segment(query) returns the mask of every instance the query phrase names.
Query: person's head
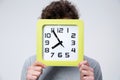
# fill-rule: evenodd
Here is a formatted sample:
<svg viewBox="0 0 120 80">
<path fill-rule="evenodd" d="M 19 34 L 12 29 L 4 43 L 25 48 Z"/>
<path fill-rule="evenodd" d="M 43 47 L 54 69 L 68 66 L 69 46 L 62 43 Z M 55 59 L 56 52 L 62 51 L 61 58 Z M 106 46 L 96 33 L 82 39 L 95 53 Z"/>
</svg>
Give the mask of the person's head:
<svg viewBox="0 0 120 80">
<path fill-rule="evenodd" d="M 45 7 L 45 10 L 44 8 L 41 15 L 41 19 L 62 19 L 66 18 L 71 19 L 79 19 L 78 12 L 74 5 L 73 5 L 69 2 L 66 0 L 61 0 L 59 1 L 53 1 L 52 3 Z"/>
</svg>

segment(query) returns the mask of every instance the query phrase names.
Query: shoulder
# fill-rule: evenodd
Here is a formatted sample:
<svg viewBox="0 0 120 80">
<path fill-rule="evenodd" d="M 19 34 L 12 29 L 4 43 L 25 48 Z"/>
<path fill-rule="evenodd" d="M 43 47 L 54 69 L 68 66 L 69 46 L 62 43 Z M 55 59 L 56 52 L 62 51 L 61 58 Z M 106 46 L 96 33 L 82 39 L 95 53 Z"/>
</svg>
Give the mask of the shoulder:
<svg viewBox="0 0 120 80">
<path fill-rule="evenodd" d="M 36 61 L 36 55 L 34 55 L 30 56 L 30 57 L 26 59 L 25 64 L 26 64 L 30 65 Z"/>
<path fill-rule="evenodd" d="M 23 69 L 26 69 L 33 64 L 36 60 L 36 55 L 32 55 L 34 56 L 31 56 L 25 60 L 23 67 Z"/>
<path fill-rule="evenodd" d="M 94 59 L 90 58 L 91 57 L 84 56 L 84 60 L 87 60 L 89 64 L 92 68 L 99 67 L 100 66 L 99 62 Z"/>
</svg>

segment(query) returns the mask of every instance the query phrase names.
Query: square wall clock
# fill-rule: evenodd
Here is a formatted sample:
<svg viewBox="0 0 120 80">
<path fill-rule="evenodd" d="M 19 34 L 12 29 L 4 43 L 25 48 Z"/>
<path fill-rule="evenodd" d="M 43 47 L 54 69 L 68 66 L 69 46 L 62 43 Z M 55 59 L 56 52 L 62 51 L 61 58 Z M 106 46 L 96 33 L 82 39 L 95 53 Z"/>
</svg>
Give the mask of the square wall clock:
<svg viewBox="0 0 120 80">
<path fill-rule="evenodd" d="M 39 19 L 37 23 L 37 52 L 36 50 L 37 56 L 37 60 L 48 66 L 78 66 L 78 65 L 83 59 L 83 53 L 84 45 L 83 47 L 84 37 L 83 22 L 82 20 L 74 19 Z"/>
</svg>

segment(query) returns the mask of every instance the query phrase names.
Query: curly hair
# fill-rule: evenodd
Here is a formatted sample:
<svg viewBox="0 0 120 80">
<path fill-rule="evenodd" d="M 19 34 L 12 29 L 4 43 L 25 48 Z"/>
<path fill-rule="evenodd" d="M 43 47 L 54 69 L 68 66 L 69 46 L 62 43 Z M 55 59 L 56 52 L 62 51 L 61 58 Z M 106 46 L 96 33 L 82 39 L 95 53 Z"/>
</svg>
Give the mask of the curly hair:
<svg viewBox="0 0 120 80">
<path fill-rule="evenodd" d="M 41 16 L 42 19 L 61 19 L 65 18 L 74 19 L 79 19 L 78 12 L 74 5 L 71 4 L 71 3 L 66 0 L 62 0 L 58 1 L 54 1 L 50 4 L 47 6 L 45 7 L 47 8 L 43 9 Z"/>
</svg>

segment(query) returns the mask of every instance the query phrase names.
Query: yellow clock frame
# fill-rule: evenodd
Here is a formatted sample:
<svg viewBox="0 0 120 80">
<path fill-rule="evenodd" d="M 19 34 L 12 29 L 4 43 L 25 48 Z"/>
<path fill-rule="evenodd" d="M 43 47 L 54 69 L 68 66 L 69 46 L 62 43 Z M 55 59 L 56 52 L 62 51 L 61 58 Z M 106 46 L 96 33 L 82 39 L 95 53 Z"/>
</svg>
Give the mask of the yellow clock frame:
<svg viewBox="0 0 120 80">
<path fill-rule="evenodd" d="M 37 61 L 39 61 L 46 65 L 47 66 L 78 66 L 78 64 L 82 61 L 83 61 L 84 56 L 83 52 L 84 54 L 84 25 L 82 20 L 76 19 L 39 19 L 37 23 L 37 48 L 36 52 L 37 56 L 36 57 Z M 53 61 L 49 60 L 44 60 L 43 58 L 43 54 L 42 56 L 43 50 L 42 51 L 43 47 L 43 43 L 42 45 L 43 41 L 43 27 L 46 25 L 70 25 L 68 26 L 72 25 L 71 26 L 73 25 L 78 27 L 78 59 L 75 61 L 58 61 L 60 60 L 56 61 L 57 60 Z"/>
</svg>

